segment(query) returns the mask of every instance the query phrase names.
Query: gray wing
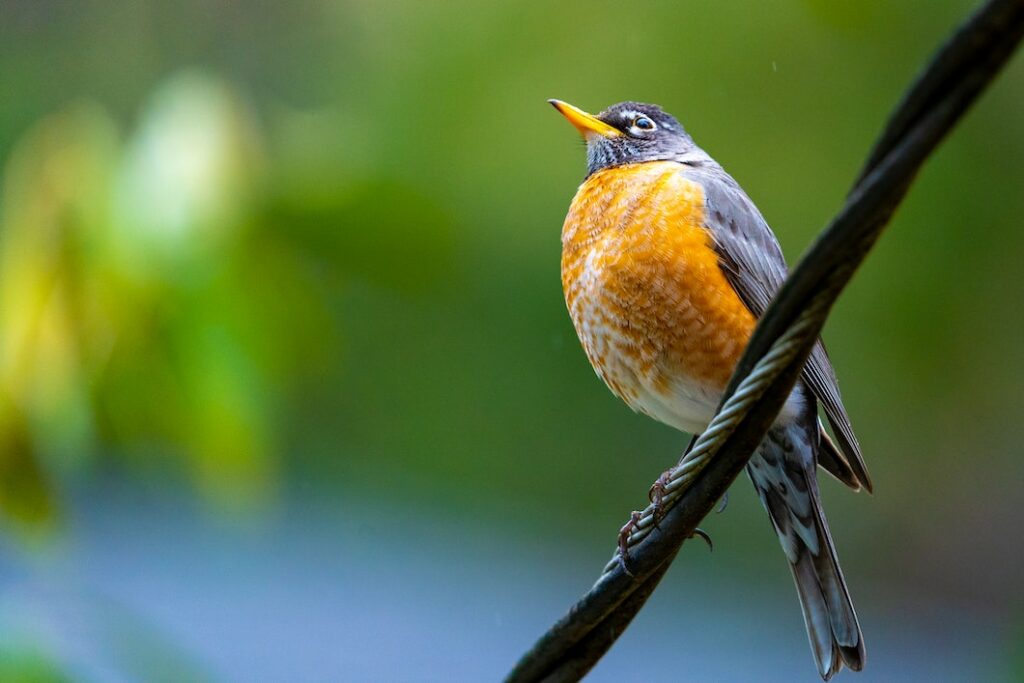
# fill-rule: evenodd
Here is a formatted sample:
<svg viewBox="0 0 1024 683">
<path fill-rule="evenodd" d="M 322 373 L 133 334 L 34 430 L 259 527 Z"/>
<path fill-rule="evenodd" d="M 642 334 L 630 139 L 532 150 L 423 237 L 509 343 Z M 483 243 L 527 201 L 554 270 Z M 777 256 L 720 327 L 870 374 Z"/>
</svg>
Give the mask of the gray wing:
<svg viewBox="0 0 1024 683">
<path fill-rule="evenodd" d="M 760 212 L 734 179 L 713 161 L 686 168 L 684 176 L 701 184 L 705 192 L 705 226 L 712 235 L 724 274 L 750 311 L 759 318 L 787 276 L 787 267 L 779 244 Z M 802 379 L 821 403 L 839 446 L 833 444 L 823 430 L 818 464 L 852 488 L 872 490 L 872 484 L 840 394 L 835 374 L 823 344 L 819 339 L 813 350 L 802 373 Z"/>
</svg>

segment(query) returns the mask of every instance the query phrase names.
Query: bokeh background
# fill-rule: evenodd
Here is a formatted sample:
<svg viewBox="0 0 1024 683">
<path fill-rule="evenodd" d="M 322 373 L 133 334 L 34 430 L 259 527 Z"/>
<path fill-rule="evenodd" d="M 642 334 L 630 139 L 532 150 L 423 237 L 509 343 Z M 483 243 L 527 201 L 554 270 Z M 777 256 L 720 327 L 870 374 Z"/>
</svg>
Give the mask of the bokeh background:
<svg viewBox="0 0 1024 683">
<path fill-rule="evenodd" d="M 766 215 L 793 261 L 837 209 L 888 112 L 925 59 L 976 3 L 961 0 L 729 2 L 435 2 L 4 0 L 0 6 L 0 681 L 493 681 L 594 580 L 630 510 L 642 505 L 649 483 L 677 457 L 688 438 L 630 412 L 600 384 L 582 354 L 564 309 L 558 274 L 560 224 L 584 169 L 582 144 L 544 100 L 557 96 L 594 111 L 624 98 L 660 102 L 741 182 Z M 857 681 L 1024 681 L 1024 480 L 1021 388 L 1024 384 L 1024 60 L 1019 55 L 925 168 L 889 231 L 836 307 L 825 334 L 878 491 L 856 496 L 825 479 L 823 494 L 869 647 L 868 670 Z M 764 513 L 741 478 L 727 510 L 706 522 L 716 550 L 690 544 L 633 627 L 591 676 L 595 680 L 641 680 L 677 665 L 687 680 L 816 680 L 791 581 Z"/>
</svg>

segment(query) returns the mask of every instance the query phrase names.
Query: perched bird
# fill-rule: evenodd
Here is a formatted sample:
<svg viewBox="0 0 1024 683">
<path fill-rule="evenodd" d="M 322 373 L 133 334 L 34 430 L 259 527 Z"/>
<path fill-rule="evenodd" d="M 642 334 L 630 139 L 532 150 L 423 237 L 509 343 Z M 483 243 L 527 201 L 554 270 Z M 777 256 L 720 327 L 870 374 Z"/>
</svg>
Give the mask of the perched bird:
<svg viewBox="0 0 1024 683">
<path fill-rule="evenodd" d="M 562 230 L 562 282 L 568 310 L 588 358 L 607 386 L 633 409 L 685 432 L 696 434 L 706 428 L 755 325 L 788 272 L 779 244 L 756 206 L 728 173 L 694 142 L 675 118 L 654 105 L 631 102 L 618 103 L 595 116 L 559 100 L 550 101 L 586 139 L 588 171 L 572 202 Z M 770 518 L 793 573 L 813 654 L 822 678 L 827 680 L 844 666 L 860 671 L 866 658 L 863 639 L 821 505 L 816 477 L 817 464 L 855 490 L 872 488 L 825 349 L 819 341 L 781 413 L 748 464 L 747 471 Z M 819 401 L 834 431 L 835 442 L 829 437 L 818 417 Z"/>
</svg>

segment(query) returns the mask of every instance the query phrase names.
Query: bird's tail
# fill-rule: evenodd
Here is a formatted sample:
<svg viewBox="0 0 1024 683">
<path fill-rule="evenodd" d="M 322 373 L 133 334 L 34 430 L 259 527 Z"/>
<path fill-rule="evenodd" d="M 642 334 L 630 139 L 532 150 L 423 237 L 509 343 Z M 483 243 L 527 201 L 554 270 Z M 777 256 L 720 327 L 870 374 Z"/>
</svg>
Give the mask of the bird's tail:
<svg viewBox="0 0 1024 683">
<path fill-rule="evenodd" d="M 865 659 L 863 637 L 839 563 L 820 501 L 814 471 L 813 449 L 817 443 L 817 424 L 813 423 L 814 431 L 795 424 L 774 426 L 751 461 L 748 470 L 774 526 L 791 567 L 799 596 L 810 644 L 821 676 L 826 681 L 844 666 L 856 671 L 862 670 Z"/>
<path fill-rule="evenodd" d="M 816 504 L 817 528 L 822 551 L 815 555 L 806 546 L 799 552 L 796 562 L 790 563 L 799 596 L 810 643 L 822 678 L 826 681 L 844 665 L 855 671 L 861 670 L 866 659 L 862 634 L 820 505 Z"/>
</svg>

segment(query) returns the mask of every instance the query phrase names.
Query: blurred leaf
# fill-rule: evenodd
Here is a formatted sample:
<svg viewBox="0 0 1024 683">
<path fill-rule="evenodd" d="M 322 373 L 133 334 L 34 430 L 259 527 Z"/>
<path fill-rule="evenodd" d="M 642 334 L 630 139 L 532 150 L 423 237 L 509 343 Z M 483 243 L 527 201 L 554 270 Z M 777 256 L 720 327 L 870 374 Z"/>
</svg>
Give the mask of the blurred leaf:
<svg viewBox="0 0 1024 683">
<path fill-rule="evenodd" d="M 308 339 L 334 340 L 336 336 L 326 311 L 329 293 L 298 261 L 289 234 L 252 236 L 256 189 L 262 181 L 259 135 L 245 102 L 221 81 L 198 71 L 174 76 L 155 92 L 135 133 L 122 150 L 111 119 L 96 107 L 77 107 L 43 122 L 25 137 L 5 170 L 0 262 L 0 388 L 8 398 L 0 428 L 7 477 L 0 487 L 19 486 L 4 496 L 4 508 L 27 521 L 49 515 L 53 505 L 45 490 L 40 457 L 60 471 L 96 452 L 98 443 L 116 453 L 171 452 L 183 457 L 210 501 L 247 506 L 267 499 L 275 487 L 279 398 L 303 367 L 327 364 L 325 351 L 313 352 Z"/>
<path fill-rule="evenodd" d="M 0 440 L 2 450 L 4 508 L 14 519 L 29 526 L 52 520 L 54 505 L 41 457 L 55 467 L 82 460 L 91 450 L 91 419 L 85 377 L 87 364 L 80 333 L 82 310 L 79 283 L 93 245 L 86 237 L 86 226 L 101 222 L 106 212 L 105 187 L 116 148 L 116 133 L 108 118 L 95 107 L 77 105 L 64 114 L 46 119 L 26 135 L 3 170 L 3 212 L 0 218 Z"/>
<path fill-rule="evenodd" d="M 178 426 L 177 440 L 188 448 L 199 482 L 213 500 L 233 504 L 245 504 L 265 500 L 273 484 L 273 456 L 276 452 L 275 437 L 277 426 L 264 372 L 248 352 L 245 339 L 233 325 L 228 307 L 235 298 L 215 286 L 209 295 L 193 300 L 187 318 L 180 320 L 172 344 L 185 412 Z"/>
<path fill-rule="evenodd" d="M 120 264 L 126 272 L 142 279 L 180 278 L 201 277 L 204 268 L 215 264 L 217 257 L 237 239 L 257 181 L 262 159 L 256 128 L 246 104 L 222 81 L 199 71 L 176 74 L 152 94 L 139 127 L 129 142 L 119 171 L 116 192 L 118 216 L 114 247 L 122 257 Z"/>
<path fill-rule="evenodd" d="M 50 483 L 41 468 L 40 461 L 25 417 L 10 399 L 6 392 L 0 389 L 0 511 L 22 531 L 36 533 L 46 530 L 56 519 L 56 504 Z"/>
</svg>

